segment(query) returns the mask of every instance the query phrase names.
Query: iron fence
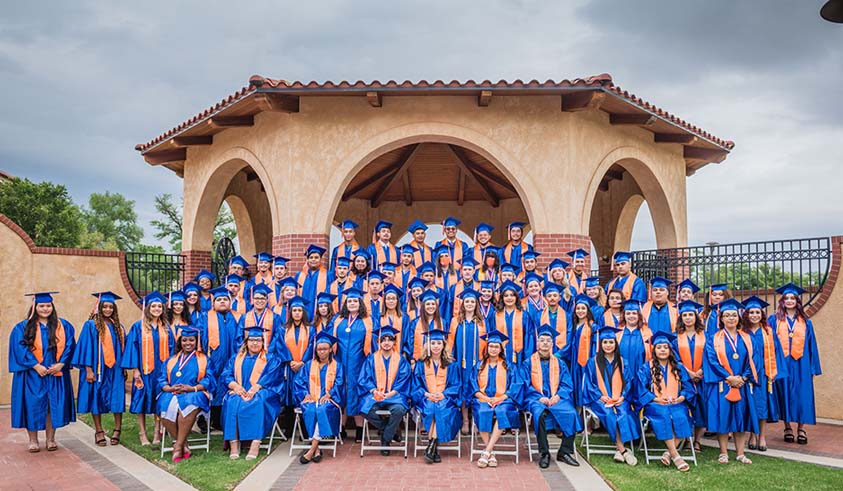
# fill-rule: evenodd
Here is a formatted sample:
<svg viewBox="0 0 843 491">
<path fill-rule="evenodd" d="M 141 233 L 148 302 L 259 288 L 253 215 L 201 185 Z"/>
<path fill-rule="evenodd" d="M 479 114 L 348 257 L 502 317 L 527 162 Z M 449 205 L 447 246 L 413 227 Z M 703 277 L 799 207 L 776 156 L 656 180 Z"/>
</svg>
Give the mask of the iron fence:
<svg viewBox="0 0 843 491">
<path fill-rule="evenodd" d="M 793 282 L 806 290 L 802 298 L 804 306 L 809 305 L 820 293 L 828 275 L 832 254 L 830 237 L 798 239 L 722 244 L 712 243 L 708 245 L 678 248 L 634 251 L 632 265 L 634 273 L 646 281 L 655 276 L 661 276 L 676 282 L 689 278 L 705 290 L 711 284 L 725 283 L 739 300 L 754 294 L 774 305 L 776 288 L 788 282 Z"/>
<path fill-rule="evenodd" d="M 152 253 L 143 252 L 127 252 L 125 256 L 126 268 L 129 281 L 136 294 L 141 298 L 151 292 L 156 290 L 164 294 L 177 289 L 185 283 L 185 257 L 180 254 Z"/>
</svg>

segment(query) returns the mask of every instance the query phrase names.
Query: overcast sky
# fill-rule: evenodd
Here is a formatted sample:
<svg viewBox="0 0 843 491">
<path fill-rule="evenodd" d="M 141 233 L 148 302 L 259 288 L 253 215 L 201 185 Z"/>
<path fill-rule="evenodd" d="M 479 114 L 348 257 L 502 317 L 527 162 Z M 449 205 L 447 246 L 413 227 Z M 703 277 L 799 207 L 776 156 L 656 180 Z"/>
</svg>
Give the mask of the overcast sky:
<svg viewBox="0 0 843 491">
<path fill-rule="evenodd" d="M 689 243 L 694 244 L 843 234 L 843 195 L 840 191 L 843 131 L 843 26 L 821 21 L 818 11 L 824 0 L 696 1 L 482 1 L 459 9 L 455 1 L 393 2 L 270 2 L 254 0 L 246 3 L 195 1 L 166 2 L 148 1 L 117 6 L 115 2 L 5 2 L 0 29 L 0 169 L 17 176 L 66 184 L 78 203 L 85 203 L 90 192 L 117 191 L 133 200 L 151 243 L 152 196 L 164 192 L 180 195 L 182 182 L 171 171 L 146 165 L 134 148 L 246 85 L 250 74 L 290 80 L 561 79 L 610 72 L 617 84 L 720 137 L 736 141 L 737 146 L 723 165 L 709 165 L 688 181 Z M 654 247 L 654 237 L 646 210 L 639 215 L 633 239 L 633 249 Z"/>
</svg>

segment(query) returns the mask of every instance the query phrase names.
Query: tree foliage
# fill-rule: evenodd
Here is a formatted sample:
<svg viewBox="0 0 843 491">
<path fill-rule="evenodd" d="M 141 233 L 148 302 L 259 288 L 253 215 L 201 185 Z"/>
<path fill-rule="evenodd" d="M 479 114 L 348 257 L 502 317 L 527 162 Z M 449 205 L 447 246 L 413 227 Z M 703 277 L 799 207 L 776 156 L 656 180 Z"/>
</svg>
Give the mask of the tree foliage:
<svg viewBox="0 0 843 491">
<path fill-rule="evenodd" d="M 82 246 L 82 239 L 86 229 L 83 220 L 83 215 L 78 206 L 74 204 L 65 186 L 45 182 L 35 183 L 27 179 L 14 178 L 0 182 L 0 212 L 18 224 L 33 240 L 37 246 L 74 248 Z"/>
<path fill-rule="evenodd" d="M 88 241 L 91 248 L 114 250 L 134 250 L 138 247 L 143 236 L 143 230 L 137 223 L 137 215 L 134 208 L 135 202 L 127 199 L 119 193 L 112 193 L 107 191 L 103 193 L 92 193 L 89 198 L 88 207 L 82 211 L 88 234 L 82 239 Z"/>
<path fill-rule="evenodd" d="M 183 201 L 176 205 L 171 194 L 156 195 L 154 202 L 156 211 L 160 214 L 160 219 L 152 220 L 151 224 L 156 230 L 154 237 L 159 240 L 164 240 L 170 245 L 170 249 L 175 252 L 181 251 L 181 245 L 183 221 L 182 217 Z M 228 206 L 223 202 L 216 218 L 214 229 L 214 244 L 224 237 L 233 238 L 237 235 L 233 216 Z"/>
</svg>

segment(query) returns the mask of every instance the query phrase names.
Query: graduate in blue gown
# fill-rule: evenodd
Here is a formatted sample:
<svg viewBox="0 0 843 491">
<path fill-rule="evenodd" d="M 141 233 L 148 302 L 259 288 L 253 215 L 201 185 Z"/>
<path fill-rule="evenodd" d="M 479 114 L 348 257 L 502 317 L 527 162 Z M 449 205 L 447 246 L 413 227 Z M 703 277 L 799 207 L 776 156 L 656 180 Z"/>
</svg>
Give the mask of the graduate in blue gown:
<svg viewBox="0 0 843 491">
<path fill-rule="evenodd" d="M 513 264 L 519 268 L 523 268 L 523 255 L 528 251 L 533 251 L 533 246 L 523 240 L 524 232 L 524 228 L 527 224 L 523 222 L 516 221 L 509 224 L 507 228 L 508 242 L 504 246 L 500 248 L 502 262 Z"/>
<path fill-rule="evenodd" d="M 471 380 L 473 376 L 475 366 L 482 358 L 486 343 L 483 337 L 486 333 L 486 322 L 479 310 L 480 293 L 472 289 L 466 289 L 460 295 L 461 300 L 460 307 L 453 320 L 449 336 L 449 346 L 456 366 L 460 373 L 460 404 L 462 408 L 462 426 L 461 431 L 463 435 L 468 435 L 470 430 L 470 419 L 468 411 L 474 398 Z"/>
<path fill-rule="evenodd" d="M 553 353 L 569 366 L 571 357 L 571 345 L 573 333 L 569 326 L 569 313 L 561 303 L 568 288 L 563 285 L 546 280 L 543 290 L 543 294 L 546 300 L 546 307 L 533 318 L 532 340 L 535 346 L 538 341 L 537 329 L 546 324 L 551 326 L 558 335 L 554 339 Z"/>
<path fill-rule="evenodd" d="M 195 282 L 192 281 L 187 283 L 183 286 L 182 291 L 185 297 L 185 307 L 188 312 L 188 316 L 192 324 L 196 325 L 201 314 L 206 311 L 202 307 L 201 302 L 202 298 L 201 296 L 202 288 Z"/>
<path fill-rule="evenodd" d="M 537 350 L 525 361 L 521 378 L 524 382 L 524 407 L 530 411 L 539 449 L 539 466 L 546 469 L 550 463 L 550 455 L 547 435 L 549 430 L 556 430 L 562 432 L 564 436 L 556 457 L 557 460 L 573 466 L 579 465 L 574 456 L 574 435 L 582 429 L 581 421 L 573 401 L 573 383 L 567 365 L 559 357 L 554 355 L 555 340 L 559 335 L 556 329 L 548 324 L 544 324 L 537 331 Z"/>
<path fill-rule="evenodd" d="M 693 423 L 690 411 L 696 393 L 685 369 L 677 358 L 674 346 L 677 337 L 671 332 L 661 331 L 653 335 L 652 361 L 643 365 L 638 373 L 637 406 L 643 408 L 643 413 L 650 421 L 650 427 L 658 440 L 664 441 L 667 450 L 661 457 L 662 464 L 668 466 L 671 462 L 681 471 L 686 472 L 691 468 L 681 457 L 677 449 L 684 439 L 693 437 Z"/>
<path fill-rule="evenodd" d="M 637 300 L 643 303 L 647 302 L 648 298 L 648 294 L 647 287 L 643 280 L 635 275 L 631 270 L 632 253 L 624 251 L 616 251 L 613 256 L 613 270 L 617 275 L 606 284 L 605 291 L 608 292 L 614 289 L 618 289 L 624 292 L 624 299 L 630 299 Z"/>
<path fill-rule="evenodd" d="M 619 331 L 616 336 L 618 343 L 618 352 L 623 359 L 625 368 L 628 372 L 637 374 L 641 366 L 650 359 L 651 348 L 649 331 L 643 320 L 641 313 L 641 303 L 636 300 L 625 300 L 623 304 L 622 318 L 618 327 Z M 635 401 L 631 401 L 634 405 Z"/>
<path fill-rule="evenodd" d="M 156 404 L 156 410 L 164 427 L 173 439 L 173 455 L 172 460 L 175 464 L 192 455 L 186 443 L 187 438 L 199 413 L 207 413 L 210 408 L 210 394 L 214 392 L 217 381 L 207 356 L 198 349 L 199 341 L 199 331 L 192 326 L 185 326 L 176 342 L 177 353 L 170 357 L 158 373 L 158 385 L 160 392 Z"/>
<path fill-rule="evenodd" d="M 419 298 L 421 305 L 421 311 L 418 317 L 411 322 L 407 334 L 403 336 L 404 340 L 403 352 L 408 359 L 415 362 L 423 358 L 424 354 L 423 348 L 427 342 L 429 332 L 435 329 L 441 330 L 445 330 L 446 326 L 441 317 L 439 306 L 440 297 L 433 290 L 425 290 Z"/>
<path fill-rule="evenodd" d="M 637 464 L 637 460 L 630 449 L 625 447 L 624 442 L 630 442 L 639 438 L 640 434 L 638 414 L 632 410 L 631 405 L 636 395 L 637 374 L 626 370 L 624 361 L 617 351 L 617 329 L 606 326 L 599 330 L 599 347 L 596 356 L 589 360 L 585 370 L 582 403 L 588 406 L 608 432 L 617 449 L 613 458 L 616 462 L 623 462 L 633 466 Z"/>
<path fill-rule="evenodd" d="M 735 299 L 727 299 L 718 304 L 720 329 L 709 340 L 706 346 L 703 368 L 704 372 L 704 389 L 706 393 L 707 430 L 717 434 L 720 453 L 718 461 L 723 464 L 728 463 L 728 447 L 729 433 L 733 434 L 737 454 L 736 461 L 746 464 L 753 463 L 744 455 L 744 448 L 747 438 L 747 432 L 758 433 L 757 417 L 755 404 L 752 398 L 752 385 L 757 382 L 757 373 L 753 361 L 752 342 L 750 336 L 741 330 L 740 311 L 744 306 Z"/>
<path fill-rule="evenodd" d="M 59 292 L 44 292 L 26 295 L 33 297 L 33 302 L 26 320 L 20 322 L 12 328 L 9 341 L 9 371 L 13 374 L 11 396 L 11 428 L 25 428 L 29 437 L 29 453 L 39 452 L 38 431 L 46 430 L 47 451 L 56 451 L 55 430 L 74 421 L 76 415 L 73 400 L 72 383 L 70 379 L 71 360 L 75 349 L 75 331 L 71 324 L 57 315 L 52 296 Z"/>
<path fill-rule="evenodd" d="M 221 373 L 219 385 L 223 387 L 222 414 L 224 431 L 223 438 L 229 442 L 229 457 L 233 460 L 239 458 L 241 441 L 251 441 L 250 448 L 245 460 L 254 460 L 259 453 L 261 440 L 271 433 L 275 422 L 281 410 L 284 385 L 282 366 L 277 357 L 267 352 L 262 327 L 252 327 L 247 330 L 245 343 L 233 357 L 229 360 Z"/>
<path fill-rule="evenodd" d="M 329 282 L 329 271 L 322 264 L 322 258 L 327 250 L 314 244 L 310 244 L 307 249 L 305 254 L 306 258 L 306 267 L 300 272 L 296 274 L 296 279 L 299 286 L 299 295 L 307 300 L 307 313 L 308 319 L 313 318 L 315 313 L 316 298 L 319 293 L 328 291 Z"/>
<path fill-rule="evenodd" d="M 365 415 L 369 424 L 381 432 L 381 446 L 387 447 L 393 440 L 400 441 L 399 430 L 402 421 L 411 404 L 412 369 L 395 344 L 396 330 L 384 325 L 378 330 L 379 349 L 367 357 L 360 371 L 357 386 L 361 414 Z M 382 418 L 376 411 L 389 411 L 389 418 Z M 389 456 L 389 450 L 383 449 L 380 454 Z"/>
<path fill-rule="evenodd" d="M 507 363 L 514 365 L 518 365 L 534 351 L 534 339 L 529 334 L 531 323 L 530 317 L 524 313 L 520 296 L 521 288 L 516 282 L 506 281 L 500 287 L 501 300 L 488 331 L 496 330 L 505 333 L 509 340 L 504 346 Z"/>
<path fill-rule="evenodd" d="M 705 328 L 700 315 L 702 305 L 690 300 L 679 302 L 678 308 L 679 316 L 677 326 L 676 355 L 687 373 L 695 392 L 694 400 L 691 409 L 694 427 L 694 446 L 696 451 L 700 452 L 700 445 L 699 440 L 703 435 L 706 425 L 706 392 L 703 384 L 705 349 L 708 339 L 705 333 Z"/>
<path fill-rule="evenodd" d="M 781 344 L 773 329 L 768 325 L 764 309 L 770 304 L 756 296 L 751 296 L 742 302 L 746 308 L 744 312 L 742 321 L 744 331 L 752 338 L 753 354 L 753 361 L 755 365 L 758 379 L 757 384 L 753 383 L 752 397 L 756 407 L 756 412 L 758 419 L 759 433 L 750 434 L 747 445 L 750 450 L 767 451 L 765 423 L 778 421 L 780 416 L 779 402 L 774 389 L 776 381 L 787 377 L 787 369 Z"/>
<path fill-rule="evenodd" d="M 780 295 L 776 313 L 767 320 L 780 341 L 785 359 L 783 365 L 787 372 L 787 378 L 777 380 L 775 385 L 782 419 L 785 424 L 785 441 L 790 443 L 794 441 L 791 423 L 796 422 L 798 424 L 796 442 L 803 445 L 808 443 L 807 434 L 803 425 L 816 423 L 814 377 L 822 374 L 819 355 L 814 327 L 804 311 L 801 300 L 804 290 L 793 283 L 789 283 L 776 290 Z"/>
<path fill-rule="evenodd" d="M 346 218 L 340 225 L 341 232 L 344 240 L 338 246 L 334 247 L 331 253 L 329 265 L 330 272 L 335 270 L 338 258 L 343 258 L 347 260 L 351 260 L 354 252 L 361 248 L 356 239 L 356 229 L 360 226 L 352 220 Z"/>
<path fill-rule="evenodd" d="M 77 398 L 77 412 L 82 413 L 91 413 L 95 428 L 95 443 L 99 446 L 106 446 L 106 439 L 101 420 L 101 414 L 113 413 L 115 424 L 111 437 L 111 445 L 119 444 L 122 427 L 122 416 L 125 409 L 125 379 L 121 364 L 126 335 L 119 318 L 116 302 L 120 297 L 112 292 L 108 291 L 93 294 L 97 299 L 94 312 L 82 327 L 71 364 L 80 370 Z"/>
<path fill-rule="evenodd" d="M 700 287 L 693 282 L 690 278 L 687 278 L 678 283 L 676 290 L 676 305 L 684 301 L 695 301 L 695 295 L 700 291 Z"/>
<path fill-rule="evenodd" d="M 710 336 L 717 332 L 720 326 L 719 319 L 719 303 L 727 299 L 732 297 L 727 284 L 724 283 L 720 284 L 713 284 L 709 286 L 709 290 L 706 296 L 706 301 L 701 314 L 703 321 L 706 326 L 706 334 Z"/>
<path fill-rule="evenodd" d="M 586 367 L 589 360 L 593 358 L 596 352 L 599 325 L 594 320 L 591 308 L 593 301 L 585 294 L 578 294 L 575 298 L 573 312 L 569 317 L 569 325 L 568 329 L 572 334 L 570 357 L 571 374 L 573 383 L 573 392 L 574 402 L 577 407 L 581 407 L 583 403 L 584 380 Z"/>
<path fill-rule="evenodd" d="M 438 452 L 438 444 L 452 442 L 460 428 L 460 370 L 446 350 L 446 333 L 441 330 L 432 330 L 429 334 L 424 356 L 414 367 L 412 386 L 412 402 L 421 415 L 422 423 L 428 435 L 428 445 L 425 451 L 425 458 L 428 463 L 441 463 L 441 457 Z"/>
<path fill-rule="evenodd" d="M 542 276 L 534 272 L 530 272 L 525 275 L 523 279 L 524 285 L 524 296 L 522 303 L 526 315 L 529 319 L 529 335 L 535 337 L 535 331 L 539 326 L 539 317 L 547 305 L 543 295 L 543 287 L 545 280 Z"/>
<path fill-rule="evenodd" d="M 494 454 L 494 447 L 505 430 L 521 427 L 519 410 L 523 394 L 523 385 L 517 364 L 509 363 L 505 356 L 503 347 L 509 340 L 505 333 L 498 331 L 489 331 L 484 338 L 487 344 L 483 359 L 476 365 L 471 382 L 474 395 L 472 406 L 473 419 L 485 447 L 478 461 L 478 467 L 497 467 L 497 460 Z"/>
<path fill-rule="evenodd" d="M 290 354 L 289 363 L 285 363 L 284 370 L 285 388 L 284 405 L 290 412 L 297 402 L 293 393 L 297 377 L 301 370 L 312 357 L 312 346 L 313 331 L 309 324 L 307 315 L 308 301 L 302 297 L 296 296 L 288 302 L 288 318 L 279 334 L 283 338 L 279 340 Z M 293 429 L 291 424 L 288 429 Z"/>
<path fill-rule="evenodd" d="M 319 448 L 319 444 L 322 439 L 340 436 L 341 418 L 347 380 L 344 376 L 342 365 L 334 358 L 333 349 L 338 340 L 325 330 L 316 335 L 314 342 L 314 356 L 302 369 L 296 380 L 294 391 L 296 402 L 301 410 L 305 428 L 311 440 L 311 448 L 301 455 L 299 459 L 300 463 L 306 464 L 312 461 L 318 463 L 322 458 L 322 452 Z"/>
<path fill-rule="evenodd" d="M 212 309 L 212 299 L 210 291 L 213 289 L 213 281 L 216 280 L 216 275 L 209 271 L 204 269 L 203 269 L 194 277 L 193 281 L 200 287 L 199 298 L 199 307 L 201 311 L 206 312 Z"/>
<path fill-rule="evenodd" d="M 226 288 L 222 286 L 217 288 L 210 290 L 212 308 L 200 315 L 196 326 L 200 333 L 200 348 L 208 357 L 214 373 L 221 374 L 238 349 L 237 338 L 239 334 L 237 322 L 230 311 L 230 298 Z M 210 415 L 211 427 L 215 429 L 222 429 L 221 412 L 224 397 L 227 392 L 226 384 L 218 384 L 211 400 L 211 408 Z"/>
<path fill-rule="evenodd" d="M 245 338 L 245 329 L 252 327 L 263 327 L 268 352 L 279 358 L 282 363 L 286 363 L 292 358 L 284 340 L 284 326 L 290 310 L 286 304 L 282 310 L 282 314 L 277 314 L 268 307 L 268 300 L 271 290 L 267 285 L 261 284 L 252 289 L 252 308 L 239 317 L 238 324 L 236 331 L 235 346 L 241 346 Z"/>
<path fill-rule="evenodd" d="M 669 288 L 673 281 L 658 276 L 650 279 L 650 299 L 642 306 L 643 324 L 647 325 L 654 335 L 658 332 L 675 332 L 676 324 L 678 317 L 676 306 L 669 301 Z"/>
<path fill-rule="evenodd" d="M 374 227 L 373 243 L 368 246 L 367 250 L 368 254 L 371 259 L 371 270 L 379 270 L 380 265 L 387 262 L 398 263 L 400 259 L 397 248 L 390 242 L 392 223 L 380 219 Z"/>
<path fill-rule="evenodd" d="M 155 410 L 155 402 L 160 392 L 158 384 L 158 375 L 174 348 L 175 339 L 166 321 L 164 310 L 165 298 L 158 291 L 153 291 L 143 299 L 142 319 L 134 323 L 128 333 L 121 368 L 128 370 L 133 383 L 129 412 L 138 416 L 139 438 L 143 446 L 149 445 L 146 429 L 146 415 L 151 414 L 155 416 L 153 443 L 160 442 L 160 422 Z"/>
<path fill-rule="evenodd" d="M 585 295 L 592 299 L 591 308 L 594 320 L 598 327 L 602 326 L 605 315 L 606 305 L 606 294 L 599 283 L 599 277 L 587 277 L 585 283 Z"/>
</svg>

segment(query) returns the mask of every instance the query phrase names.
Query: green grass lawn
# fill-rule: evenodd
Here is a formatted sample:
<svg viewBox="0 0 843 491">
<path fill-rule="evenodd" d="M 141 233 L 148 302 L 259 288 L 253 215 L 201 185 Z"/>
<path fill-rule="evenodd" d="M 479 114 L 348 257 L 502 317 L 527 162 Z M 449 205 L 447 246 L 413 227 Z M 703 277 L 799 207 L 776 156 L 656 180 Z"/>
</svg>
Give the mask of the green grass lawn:
<svg viewBox="0 0 843 491">
<path fill-rule="evenodd" d="M 241 458 L 237 460 L 230 460 L 227 453 L 222 450 L 222 435 L 211 435 L 211 450 L 208 454 L 203 450 L 194 451 L 190 458 L 177 464 L 172 463 L 170 454 L 165 454 L 164 460 L 160 458 L 160 447 L 156 446 L 141 447 L 138 437 L 137 417 L 132 414 L 124 413 L 121 444 L 146 459 L 202 491 L 230 491 L 260 462 L 265 458 L 265 450 L 261 451 L 259 458 L 253 461 L 244 460 L 248 448 L 241 449 Z M 112 415 L 105 415 L 103 419 L 103 428 L 106 433 L 106 437 L 110 437 L 114 425 Z M 79 415 L 79 419 L 93 428 L 93 423 L 89 414 Z M 152 417 L 147 418 L 148 433 L 151 441 Z M 93 429 L 91 429 L 91 439 L 93 442 Z"/>
<path fill-rule="evenodd" d="M 674 467 L 668 468 L 656 461 L 645 465 L 643 453 L 635 451 L 640 463 L 634 467 L 613 462 L 611 455 L 592 455 L 591 463 L 611 486 L 618 490 L 676 491 L 689 490 L 697 491 L 718 490 L 794 490 L 799 489 L 815 491 L 823 490 L 836 491 L 843 489 L 843 470 L 749 453 L 747 455 L 753 462 L 752 466 L 736 463 L 730 443 L 730 464 L 722 465 L 717 463 L 718 449 L 702 446 L 702 452 L 697 454 L 698 466 L 691 465 L 691 470 L 683 474 Z M 600 444 L 609 444 L 609 439 L 604 435 L 593 435 L 590 441 Z M 648 445 L 664 446 L 652 438 L 648 438 Z"/>
</svg>

